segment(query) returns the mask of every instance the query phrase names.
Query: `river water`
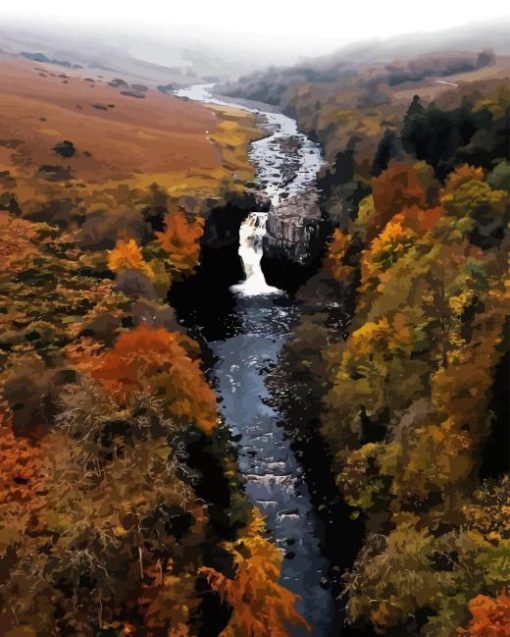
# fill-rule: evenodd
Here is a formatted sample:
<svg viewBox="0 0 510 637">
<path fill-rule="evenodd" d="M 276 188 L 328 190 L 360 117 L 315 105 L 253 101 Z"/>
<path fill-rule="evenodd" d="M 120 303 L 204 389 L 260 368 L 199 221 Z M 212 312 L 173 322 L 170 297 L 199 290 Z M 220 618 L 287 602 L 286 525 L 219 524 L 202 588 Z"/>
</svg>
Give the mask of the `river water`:
<svg viewBox="0 0 510 637">
<path fill-rule="evenodd" d="M 239 254 L 242 259 L 246 278 L 231 288 L 232 304 L 224 323 L 224 333 L 214 332 L 213 340 L 207 339 L 216 361 L 213 371 L 222 413 L 238 445 L 240 469 L 246 480 L 246 494 L 264 514 L 269 533 L 284 555 L 281 582 L 301 597 L 298 607 L 312 627 L 312 637 L 332 637 L 339 632 L 333 596 L 328 584 L 329 563 L 321 549 L 324 536 L 323 525 L 314 510 L 302 467 L 282 426 L 280 414 L 270 405 L 270 395 L 265 383 L 267 373 L 275 364 L 292 325 L 299 317 L 299 307 L 283 292 L 266 284 L 260 265 L 267 213 L 253 211 L 241 225 Z M 285 196 L 299 194 L 314 186 L 317 173 L 323 162 L 320 147 L 298 131 L 296 121 L 280 113 L 268 110 L 262 105 L 240 105 L 212 96 L 211 85 L 196 85 L 179 91 L 176 95 L 204 102 L 235 106 L 257 113 L 267 130 L 268 136 L 251 144 L 250 158 L 256 168 L 259 185 L 276 209 Z M 207 326 L 203 318 L 204 325 L 194 327 L 207 335 Z M 301 637 L 303 630 L 295 629 L 292 637 Z"/>
</svg>

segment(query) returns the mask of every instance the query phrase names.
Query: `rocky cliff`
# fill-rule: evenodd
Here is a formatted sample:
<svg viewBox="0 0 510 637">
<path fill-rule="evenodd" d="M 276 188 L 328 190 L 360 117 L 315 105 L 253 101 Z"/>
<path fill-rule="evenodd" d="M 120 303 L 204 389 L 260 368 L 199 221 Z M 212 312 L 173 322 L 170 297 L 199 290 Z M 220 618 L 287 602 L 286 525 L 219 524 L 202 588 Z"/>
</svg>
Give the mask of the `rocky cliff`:
<svg viewBox="0 0 510 637">
<path fill-rule="evenodd" d="M 310 189 L 305 194 L 292 196 L 282 203 L 270 209 L 267 222 L 267 233 L 264 237 L 263 248 L 265 258 L 286 260 L 298 265 L 307 266 L 316 260 L 322 246 L 324 234 L 324 222 L 318 202 L 318 192 L 314 189 Z"/>
<path fill-rule="evenodd" d="M 263 254 L 261 266 L 268 284 L 291 291 L 298 288 L 315 270 L 323 251 L 328 230 L 328 226 L 320 210 L 318 192 L 313 188 L 303 194 L 290 197 L 278 206 L 272 206 L 268 214 L 267 233 L 263 239 Z"/>
</svg>

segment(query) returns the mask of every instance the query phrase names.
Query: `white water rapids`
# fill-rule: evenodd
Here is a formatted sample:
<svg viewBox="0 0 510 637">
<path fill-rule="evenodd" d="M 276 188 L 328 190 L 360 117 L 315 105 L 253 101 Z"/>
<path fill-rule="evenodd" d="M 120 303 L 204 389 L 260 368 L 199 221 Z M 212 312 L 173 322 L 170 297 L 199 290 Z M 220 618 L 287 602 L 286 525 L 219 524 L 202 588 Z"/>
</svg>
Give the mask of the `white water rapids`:
<svg viewBox="0 0 510 637">
<path fill-rule="evenodd" d="M 277 208 L 283 198 L 304 192 L 315 180 L 318 172 L 323 164 L 320 146 L 298 131 L 296 121 L 282 113 L 267 111 L 260 108 L 224 101 L 211 94 L 212 84 L 190 86 L 176 91 L 176 95 L 194 100 L 237 108 L 254 113 L 262 119 L 264 127 L 269 135 L 252 143 L 249 152 L 250 159 L 257 171 L 257 178 L 262 191 L 269 197 L 273 208 Z M 272 295 L 282 293 L 278 289 L 267 284 L 261 266 L 261 261 L 263 254 L 263 238 L 266 233 L 267 212 L 251 212 L 241 225 L 239 253 L 243 263 L 246 280 L 234 286 L 232 290 L 242 296 Z M 296 147 L 291 150 L 284 148 L 284 144 L 293 139 Z"/>
</svg>

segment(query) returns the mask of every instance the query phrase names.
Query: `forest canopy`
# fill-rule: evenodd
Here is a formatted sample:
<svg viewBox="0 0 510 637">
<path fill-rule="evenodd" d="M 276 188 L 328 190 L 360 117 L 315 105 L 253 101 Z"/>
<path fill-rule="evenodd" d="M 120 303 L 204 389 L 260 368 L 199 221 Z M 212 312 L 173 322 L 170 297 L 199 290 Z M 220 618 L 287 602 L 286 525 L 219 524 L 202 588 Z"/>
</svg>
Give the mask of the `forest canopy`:
<svg viewBox="0 0 510 637">
<path fill-rule="evenodd" d="M 414 97 L 391 134 L 380 130 L 365 142 L 340 151 L 324 175 L 325 201 L 334 228 L 319 277 L 334 284 L 337 296 L 355 307 L 347 330 L 338 328 L 332 312 L 309 310 L 294 333 L 281 362 L 289 384 L 319 405 L 320 423 L 288 402 L 286 409 L 303 435 L 318 435 L 327 443 L 336 485 L 353 518 L 363 522 L 364 544 L 344 579 L 348 621 L 361 632 L 369 627 L 380 633 L 436 637 L 508 635 L 508 584 L 510 580 L 510 483 L 508 469 L 509 274 L 508 269 L 510 191 L 508 182 L 509 96 L 507 87 L 500 86 L 446 107 Z M 365 161 L 368 144 L 373 152 Z"/>
</svg>

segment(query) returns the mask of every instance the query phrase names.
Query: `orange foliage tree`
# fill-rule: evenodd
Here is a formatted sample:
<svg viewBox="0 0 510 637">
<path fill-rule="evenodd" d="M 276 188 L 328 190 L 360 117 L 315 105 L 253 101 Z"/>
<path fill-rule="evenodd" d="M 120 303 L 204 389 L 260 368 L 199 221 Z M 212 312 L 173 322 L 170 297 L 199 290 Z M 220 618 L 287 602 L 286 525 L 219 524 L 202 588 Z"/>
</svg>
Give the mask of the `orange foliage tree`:
<svg viewBox="0 0 510 637">
<path fill-rule="evenodd" d="M 141 324 L 132 331 L 122 334 L 115 343 L 114 347 L 98 357 L 92 376 L 107 390 L 123 402 L 127 401 L 131 393 L 136 392 L 143 384 L 147 384 L 151 390 L 164 399 L 170 414 L 180 419 L 195 421 L 204 432 L 209 432 L 214 428 L 217 416 L 215 395 L 203 376 L 198 362 L 190 357 L 188 352 L 190 340 L 183 335 L 170 332 L 162 328 L 151 328 Z"/>
<path fill-rule="evenodd" d="M 347 251 L 352 238 L 350 234 L 347 234 L 336 228 L 333 233 L 331 241 L 328 248 L 324 264 L 326 269 L 330 272 L 333 277 L 338 280 L 343 280 L 351 276 L 353 272 L 353 268 L 345 263 Z"/>
<path fill-rule="evenodd" d="M 295 609 L 297 596 L 279 583 L 282 556 L 277 548 L 262 536 L 264 525 L 262 516 L 258 510 L 254 509 L 252 519 L 244 534 L 236 543 L 227 545 L 234 558 L 236 570 L 235 578 L 229 578 L 212 568 L 204 567 L 199 570 L 206 576 L 210 586 L 219 594 L 223 602 L 229 604 L 232 608 L 233 612 L 228 625 L 219 637 L 289 637 L 288 626 L 301 626 L 309 630 L 309 626 L 302 616 Z"/>
<path fill-rule="evenodd" d="M 4 559 L 7 554 L 14 558 L 24 537 L 27 532 L 36 533 L 44 526 L 42 511 L 45 505 L 48 488 L 48 481 L 43 468 L 45 456 L 49 451 L 42 446 L 34 445 L 28 439 L 14 435 L 10 418 L 5 414 L 0 414 L 0 554 Z M 4 562 L 4 582 L 8 571 Z M 2 607 L 6 598 L 1 595 Z M 4 617 L 8 617 L 9 613 L 6 608 Z"/>
<path fill-rule="evenodd" d="M 467 629 L 459 628 L 457 633 L 465 637 L 510 637 L 510 597 L 505 591 L 501 591 L 498 596 L 494 598 L 484 595 L 479 595 L 473 598 L 469 603 L 469 610 L 473 616 Z"/>
<path fill-rule="evenodd" d="M 151 265 L 144 260 L 141 250 L 133 238 L 128 241 L 119 240 L 114 249 L 108 252 L 108 268 L 113 272 L 119 272 L 127 270 L 136 270 L 142 272 L 150 279 L 154 279 L 154 273 Z"/>
<path fill-rule="evenodd" d="M 372 222 L 374 227 L 369 229 L 368 236 L 372 237 L 383 228 L 392 216 L 406 208 L 417 206 L 423 209 L 427 207 L 427 194 L 426 189 L 413 165 L 409 163 L 399 163 L 392 161 L 386 170 L 378 177 L 373 178 L 371 182 L 375 210 L 376 214 Z"/>
<path fill-rule="evenodd" d="M 449 174 L 446 180 L 446 191 L 452 192 L 459 188 L 461 185 L 470 181 L 482 181 L 484 177 L 484 172 L 482 168 L 473 166 L 466 164 L 464 164 L 459 166 Z"/>
<path fill-rule="evenodd" d="M 168 254 L 172 263 L 178 270 L 183 271 L 192 269 L 197 265 L 200 254 L 200 240 L 202 236 L 204 227 L 204 219 L 201 217 L 195 217 L 190 221 L 184 212 L 179 211 L 165 216 L 165 231 L 154 233 L 160 245 Z"/>
</svg>

